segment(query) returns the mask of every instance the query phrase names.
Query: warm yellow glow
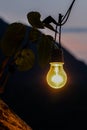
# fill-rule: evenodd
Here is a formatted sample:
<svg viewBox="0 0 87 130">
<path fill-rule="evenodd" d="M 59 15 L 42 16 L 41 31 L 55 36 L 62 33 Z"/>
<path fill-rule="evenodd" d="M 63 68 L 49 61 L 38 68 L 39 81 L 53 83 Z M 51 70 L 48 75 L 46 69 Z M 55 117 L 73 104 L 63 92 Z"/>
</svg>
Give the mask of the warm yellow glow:
<svg viewBox="0 0 87 130">
<path fill-rule="evenodd" d="M 61 62 L 52 62 L 51 61 L 50 66 L 51 64 L 50 69 L 47 75 L 46 80 L 47 78 L 47 84 L 48 82 L 49 86 L 56 89 L 61 88 L 66 84 L 67 80 L 67 76 L 63 68 L 63 64 L 65 63 Z"/>
</svg>

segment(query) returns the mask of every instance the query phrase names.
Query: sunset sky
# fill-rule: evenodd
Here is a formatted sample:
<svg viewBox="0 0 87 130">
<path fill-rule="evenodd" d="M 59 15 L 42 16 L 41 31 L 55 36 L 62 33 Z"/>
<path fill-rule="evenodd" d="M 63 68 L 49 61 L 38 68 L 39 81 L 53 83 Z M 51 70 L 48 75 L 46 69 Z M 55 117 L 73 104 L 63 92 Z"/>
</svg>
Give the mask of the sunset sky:
<svg viewBox="0 0 87 130">
<path fill-rule="evenodd" d="M 20 22 L 28 24 L 27 18 L 26 16 L 28 12 L 32 11 L 36 11 L 40 12 L 41 16 L 41 19 L 43 19 L 49 15 L 50 15 L 57 20 L 58 14 L 61 13 L 64 15 L 72 1 L 73 0 L 16 0 L 1 0 L 0 3 L 0 17 L 4 19 L 6 21 L 10 23 L 15 22 Z M 68 21 L 67 22 L 63 27 L 64 28 L 81 28 L 81 31 L 79 32 L 74 31 L 64 32 L 62 34 L 62 45 L 66 48 L 74 55 L 81 60 L 87 64 L 87 28 L 87 0 L 76 0 L 76 1 L 73 8 Z M 47 30 L 43 32 L 54 34 L 52 33 L 54 32 L 50 32 L 50 30 L 45 29 Z M 86 31 L 83 30 L 86 29 Z"/>
</svg>

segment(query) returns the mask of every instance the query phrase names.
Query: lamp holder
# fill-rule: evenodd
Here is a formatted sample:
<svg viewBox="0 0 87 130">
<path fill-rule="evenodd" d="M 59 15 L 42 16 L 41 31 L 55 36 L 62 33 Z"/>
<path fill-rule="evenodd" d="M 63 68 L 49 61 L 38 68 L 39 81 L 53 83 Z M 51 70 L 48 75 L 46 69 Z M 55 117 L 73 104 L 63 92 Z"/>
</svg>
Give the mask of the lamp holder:
<svg viewBox="0 0 87 130">
<path fill-rule="evenodd" d="M 64 62 L 63 52 L 62 49 L 56 48 L 53 47 L 52 49 L 51 58 L 50 62 Z"/>
</svg>

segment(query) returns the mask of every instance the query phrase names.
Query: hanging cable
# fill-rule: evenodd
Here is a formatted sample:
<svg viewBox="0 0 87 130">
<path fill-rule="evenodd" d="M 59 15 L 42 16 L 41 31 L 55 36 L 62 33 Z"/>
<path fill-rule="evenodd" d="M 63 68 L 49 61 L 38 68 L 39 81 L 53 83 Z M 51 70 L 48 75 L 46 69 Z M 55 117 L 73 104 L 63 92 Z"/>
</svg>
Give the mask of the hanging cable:
<svg viewBox="0 0 87 130">
<path fill-rule="evenodd" d="M 70 6 L 66 13 L 63 17 L 62 20 L 61 25 L 64 25 L 67 21 L 71 12 L 73 6 L 75 2 L 75 0 L 73 0 L 73 1 Z"/>
<path fill-rule="evenodd" d="M 57 22 L 56 27 L 55 31 L 56 29 L 55 34 L 55 41 L 56 43 L 57 32 L 59 32 L 59 48 L 62 49 L 61 42 L 61 28 L 67 21 L 70 15 L 72 8 L 74 4 L 75 0 L 73 0 L 73 1 L 70 6 L 65 15 L 63 17 L 60 13 L 59 15 L 58 24 Z M 59 25 L 59 31 L 57 31 L 58 27 Z"/>
</svg>

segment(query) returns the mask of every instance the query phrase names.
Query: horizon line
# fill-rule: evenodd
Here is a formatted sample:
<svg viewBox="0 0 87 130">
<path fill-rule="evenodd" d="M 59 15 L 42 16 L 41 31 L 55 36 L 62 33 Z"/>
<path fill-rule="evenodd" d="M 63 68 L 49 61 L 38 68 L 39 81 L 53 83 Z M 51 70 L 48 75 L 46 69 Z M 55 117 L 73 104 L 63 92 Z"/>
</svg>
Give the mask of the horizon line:
<svg viewBox="0 0 87 130">
<path fill-rule="evenodd" d="M 62 32 L 65 33 L 87 33 L 87 27 L 64 27 L 63 29 L 62 27 Z M 1 20 L 6 23 L 9 24 L 9 22 L 7 22 L 4 18 L 0 17 L 0 21 Z M 26 24 L 25 23 L 25 25 L 26 25 Z"/>
<path fill-rule="evenodd" d="M 66 27 L 68 28 L 63 28 L 62 31 L 64 33 L 87 33 L 87 28 L 83 27 Z"/>
</svg>

